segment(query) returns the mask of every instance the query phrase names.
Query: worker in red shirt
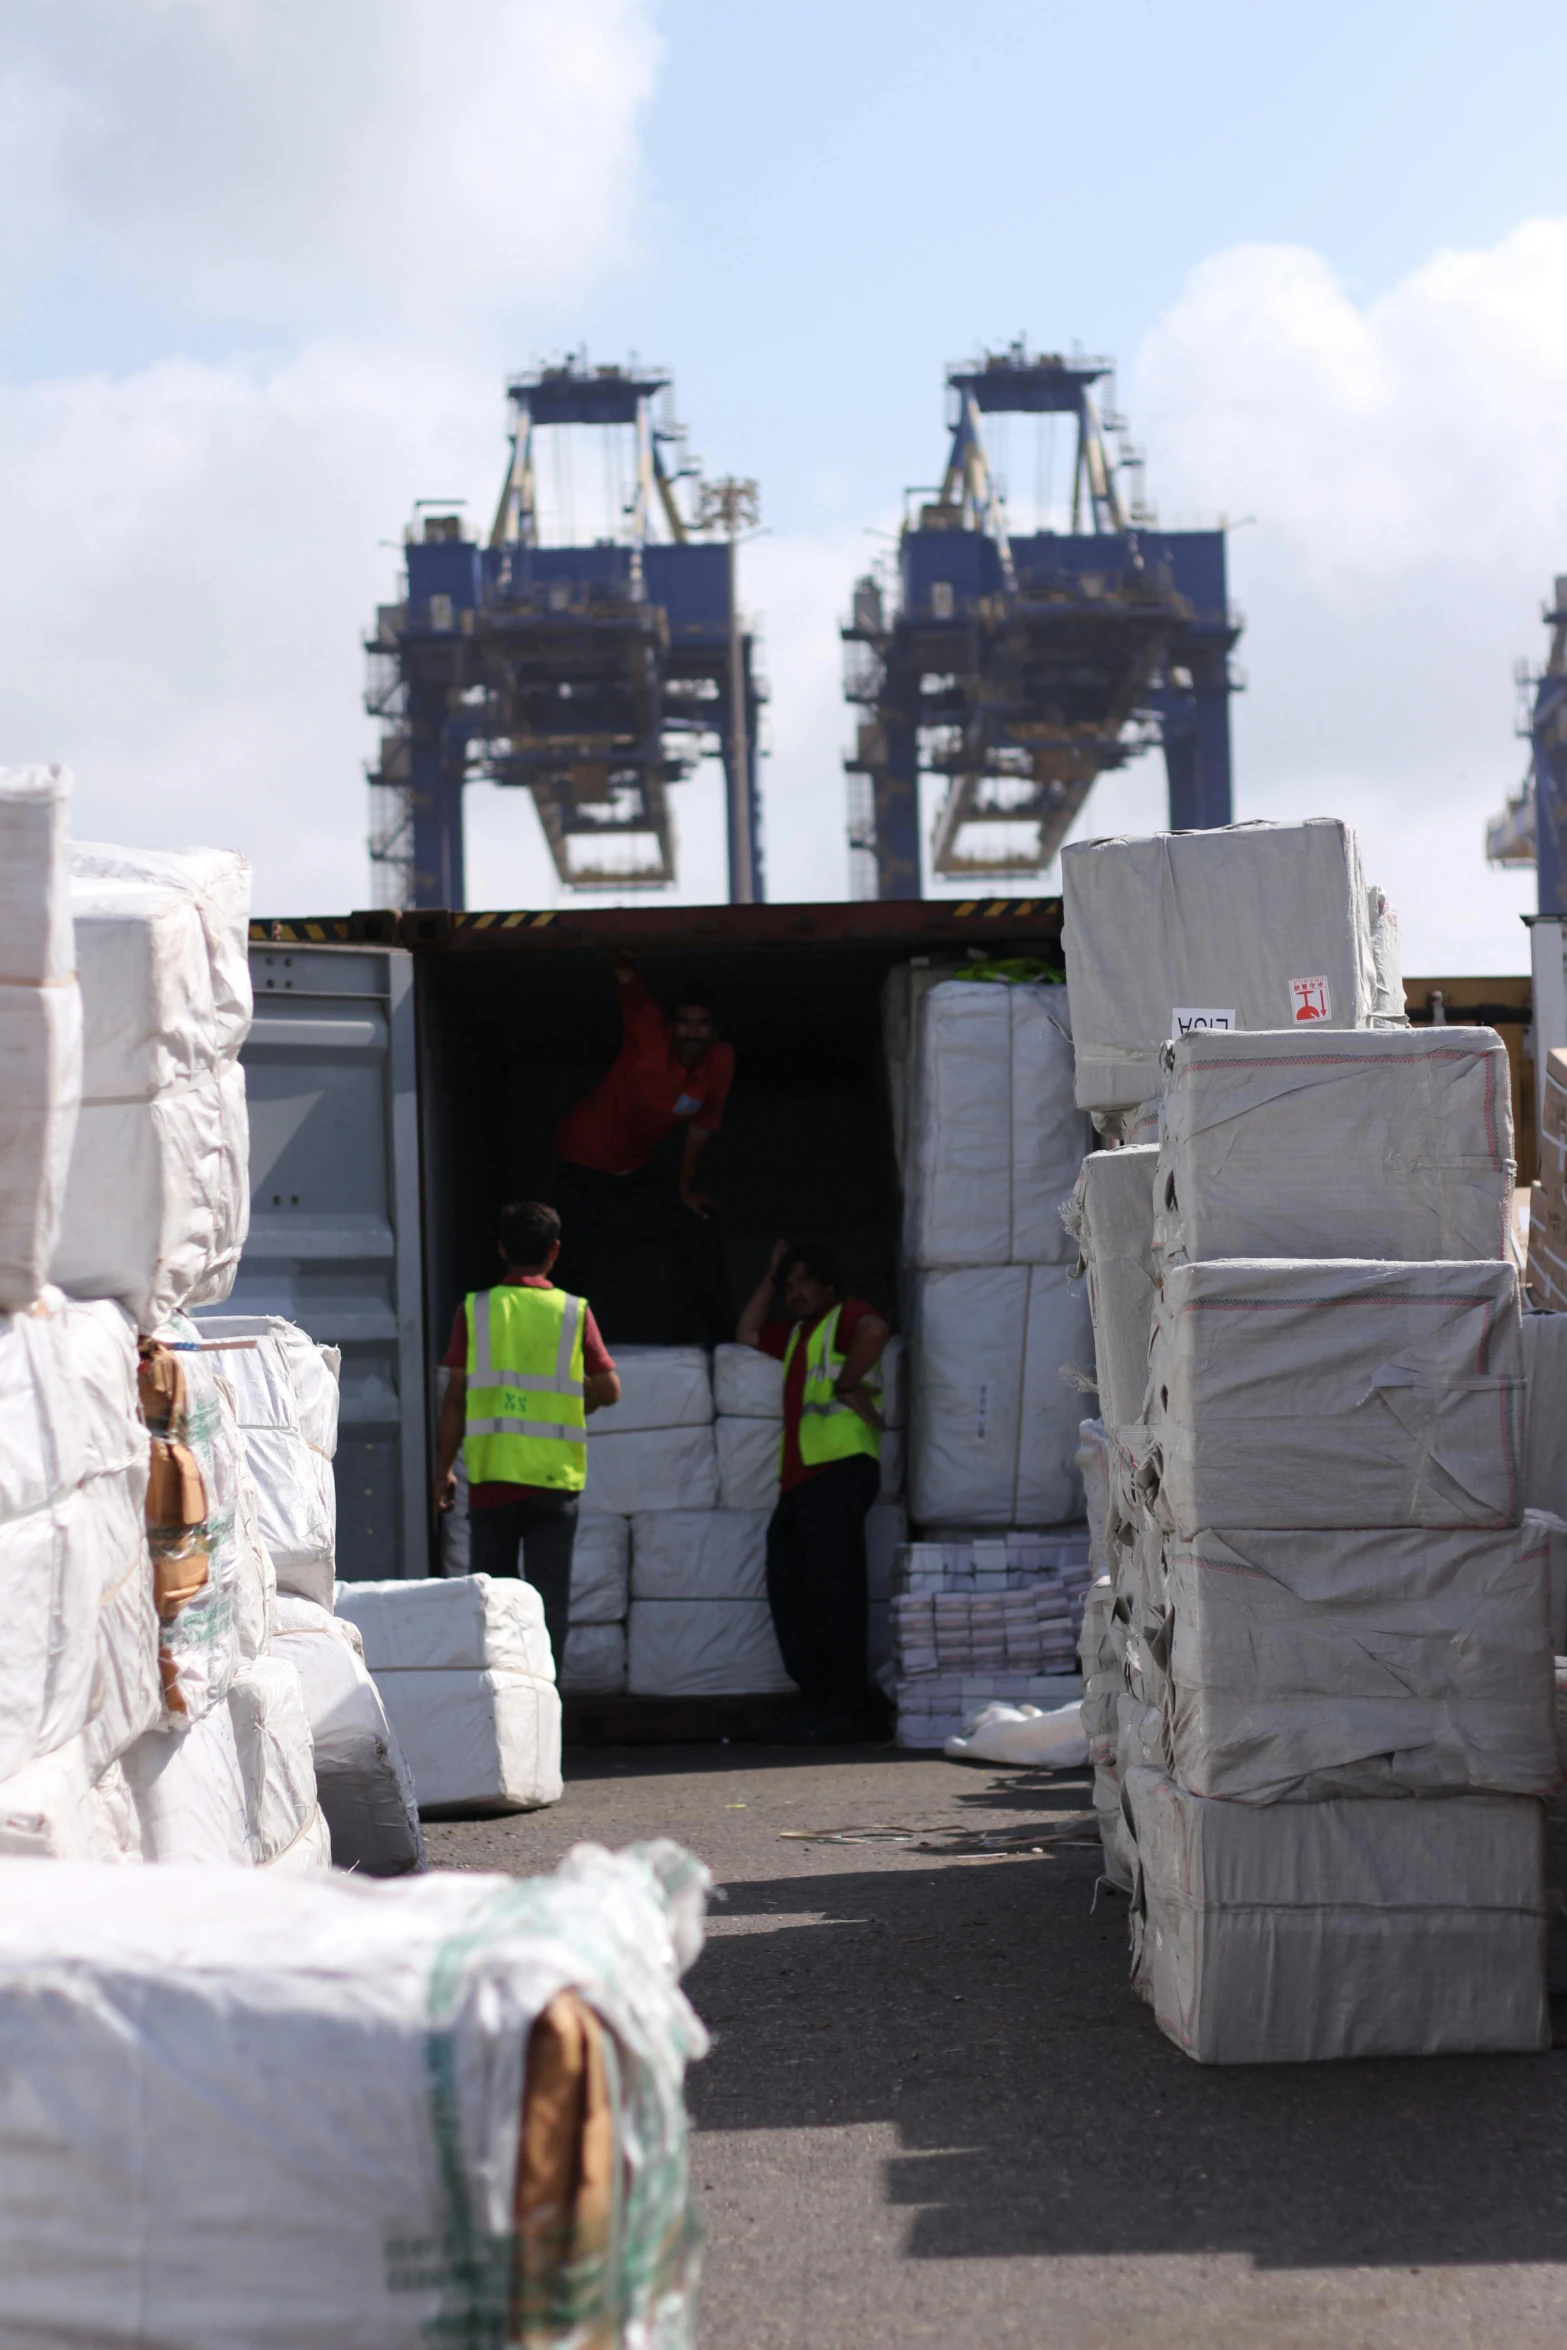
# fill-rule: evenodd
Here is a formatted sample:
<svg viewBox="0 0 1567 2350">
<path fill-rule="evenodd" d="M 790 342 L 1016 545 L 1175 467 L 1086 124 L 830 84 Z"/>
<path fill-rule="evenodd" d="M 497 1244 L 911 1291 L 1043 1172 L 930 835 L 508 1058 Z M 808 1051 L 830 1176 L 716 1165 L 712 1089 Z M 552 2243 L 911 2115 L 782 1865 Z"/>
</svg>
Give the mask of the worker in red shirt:
<svg viewBox="0 0 1567 2350">
<path fill-rule="evenodd" d="M 550 1277 L 560 1249 L 560 1220 L 553 1206 L 521 1200 L 500 1211 L 498 1249 L 506 1272 L 497 1288 L 468 1296 L 458 1308 L 443 1363 L 449 1375 L 440 1418 L 435 1484 L 437 1510 L 448 1512 L 456 1499 L 456 1458 L 461 1448 L 469 1478 L 470 1572 L 514 1577 L 520 1574 L 540 1592 L 557 1676 L 562 1668 L 568 1627 L 572 1554 L 586 1467 L 585 1417 L 619 1400 L 619 1378 L 587 1302 L 562 1291 Z"/>
<path fill-rule="evenodd" d="M 880 1490 L 880 1360 L 890 1334 L 889 1322 L 863 1299 L 843 1296 L 837 1265 L 826 1248 L 777 1242 L 766 1274 L 740 1316 L 735 1338 L 783 1361 L 784 1378 L 779 1497 L 766 1536 L 768 1598 L 783 1660 L 805 1703 L 795 1734 L 802 1743 L 828 1743 L 863 1738 L 869 1727 L 865 1519 Z M 776 1316 L 780 1290 L 788 1320 Z"/>
<path fill-rule="evenodd" d="M 591 1295 L 606 1223 L 617 1202 L 633 1233 L 670 1245 L 703 1345 L 726 1341 L 734 1318 L 715 1200 L 697 1186 L 700 1161 L 720 1123 L 734 1072 L 734 1050 L 718 1038 L 713 998 L 704 987 L 686 985 L 666 1015 L 624 951 L 612 955 L 622 1021 L 622 1047 L 605 1077 L 564 1117 L 553 1139 L 558 1162 L 556 1198 L 569 1239 L 561 1270 L 567 1286 Z M 680 1168 L 674 1185 L 653 1154 L 677 1126 L 684 1128 Z"/>
</svg>

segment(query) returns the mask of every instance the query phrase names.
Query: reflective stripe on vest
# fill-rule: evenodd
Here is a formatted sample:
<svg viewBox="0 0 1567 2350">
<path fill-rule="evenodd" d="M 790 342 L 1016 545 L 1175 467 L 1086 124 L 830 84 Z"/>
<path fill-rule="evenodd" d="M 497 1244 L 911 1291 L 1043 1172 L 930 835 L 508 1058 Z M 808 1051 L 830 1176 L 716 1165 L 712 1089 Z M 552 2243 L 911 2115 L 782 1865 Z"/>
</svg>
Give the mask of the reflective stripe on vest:
<svg viewBox="0 0 1567 2350">
<path fill-rule="evenodd" d="M 799 1449 L 804 1466 L 815 1467 L 859 1455 L 880 1459 L 880 1435 L 853 1406 L 837 1396 L 833 1386 L 847 1356 L 836 1346 L 840 1307 L 833 1307 L 806 1341 L 806 1362 L 799 1430 Z M 790 1337 L 784 1360 L 785 1382 L 802 1334 L 798 1325 Z M 874 1365 L 863 1383 L 879 1403 L 880 1369 Z"/>
<path fill-rule="evenodd" d="M 585 1484 L 586 1460 L 583 1356 L 585 1301 L 558 1289 L 509 1284 L 469 1296 L 465 1302 L 468 1344 L 464 1461 L 472 1484 L 496 1482 L 580 1491 Z"/>
</svg>

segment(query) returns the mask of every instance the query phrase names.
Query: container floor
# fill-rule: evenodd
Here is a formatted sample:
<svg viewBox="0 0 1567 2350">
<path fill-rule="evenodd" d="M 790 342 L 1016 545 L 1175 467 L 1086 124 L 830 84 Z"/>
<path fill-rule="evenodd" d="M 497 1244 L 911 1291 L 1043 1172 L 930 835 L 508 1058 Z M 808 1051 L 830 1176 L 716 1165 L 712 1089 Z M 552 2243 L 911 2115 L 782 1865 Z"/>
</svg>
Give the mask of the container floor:
<svg viewBox="0 0 1567 2350">
<path fill-rule="evenodd" d="M 571 1844 L 671 1834 L 703 1855 L 726 1892 L 688 1987 L 715 2044 L 691 2078 L 695 2170 L 708 2233 L 701 2350 L 905 2350 L 917 2344 L 1098 2350 L 1144 2341 L 1165 2350 L 1475 2350 L 1556 2350 L 1567 2334 L 1567 2055 L 1213 2071 L 1182 2058 L 1126 1989 L 1126 1901 L 1100 1892 L 1086 1776 L 1001 1772 L 877 1749 L 799 1757 L 778 1746 L 585 1748 L 568 1753 L 566 1800 L 545 1814 L 431 1828 L 434 1865 L 528 1871 L 551 1867 Z M 1567 1993 L 1559 1925 L 1552 1992 Z M 1564 1881 L 1560 1826 L 1552 1875 Z"/>
</svg>

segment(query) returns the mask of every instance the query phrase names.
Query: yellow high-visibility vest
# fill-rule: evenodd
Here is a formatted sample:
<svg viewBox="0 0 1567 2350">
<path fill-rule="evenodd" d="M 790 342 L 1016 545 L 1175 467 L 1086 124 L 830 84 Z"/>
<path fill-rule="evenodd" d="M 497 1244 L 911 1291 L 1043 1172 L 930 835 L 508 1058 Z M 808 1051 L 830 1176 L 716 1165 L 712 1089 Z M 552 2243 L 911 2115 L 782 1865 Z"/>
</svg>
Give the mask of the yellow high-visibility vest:
<svg viewBox="0 0 1567 2350">
<path fill-rule="evenodd" d="M 880 1459 L 880 1435 L 853 1406 L 837 1396 L 833 1388 L 847 1355 L 836 1342 L 841 1307 L 833 1307 L 812 1332 L 806 1343 L 806 1363 L 799 1434 L 801 1460 L 809 1468 L 860 1455 Z M 785 1382 L 802 1333 L 798 1325 L 790 1336 L 784 1360 Z M 864 1383 L 879 1403 L 880 1371 L 875 1365 Z"/>
<path fill-rule="evenodd" d="M 467 1381 L 463 1455 L 470 1483 L 500 1482 L 580 1492 L 586 1476 L 584 1381 L 585 1301 L 564 1291 L 509 1283 L 466 1297 Z"/>
</svg>

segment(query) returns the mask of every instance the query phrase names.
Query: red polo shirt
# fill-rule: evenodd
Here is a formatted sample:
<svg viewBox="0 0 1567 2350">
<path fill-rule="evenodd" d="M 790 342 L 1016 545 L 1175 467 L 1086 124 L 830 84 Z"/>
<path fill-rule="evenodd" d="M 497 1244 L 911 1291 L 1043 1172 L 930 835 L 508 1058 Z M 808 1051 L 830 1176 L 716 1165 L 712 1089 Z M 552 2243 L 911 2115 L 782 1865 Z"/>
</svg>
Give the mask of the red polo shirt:
<svg viewBox="0 0 1567 2350">
<path fill-rule="evenodd" d="M 512 1501 L 560 1492 L 558 1488 L 545 1488 L 494 1481 L 469 1486 L 469 1509 L 483 1509 L 502 1506 Z M 583 1332 L 584 1376 L 590 1376 L 615 1369 L 614 1362 L 603 1342 L 591 1308 L 586 1306 Z M 442 1367 L 466 1372 L 467 1351 L 466 1301 L 457 1308 L 448 1347 L 442 1359 Z M 548 1289 L 556 1286 L 547 1274 L 523 1274 L 513 1285 Z"/>
<path fill-rule="evenodd" d="M 800 1342 L 786 1372 L 783 1401 L 783 1438 L 780 1485 L 783 1492 L 820 1473 L 825 1464 L 806 1466 L 801 1455 L 799 1442 L 809 1337 L 827 1316 L 822 1315 L 802 1324 L 777 1319 L 764 1324 L 757 1338 L 758 1350 L 783 1361 L 795 1329 L 800 1331 Z M 885 1321 L 877 1309 L 862 1299 L 850 1297 L 842 1302 L 837 1336 L 840 1350 L 846 1354 L 858 1322 L 867 1315 Z"/>
<path fill-rule="evenodd" d="M 606 1077 L 567 1114 L 554 1135 L 554 1147 L 561 1160 L 609 1174 L 625 1174 L 642 1166 L 675 1124 L 688 1122 L 709 1133 L 718 1131 L 734 1068 L 733 1048 L 716 1040 L 693 1069 L 683 1066 L 673 1051 L 669 1020 L 638 974 L 619 986 L 624 1042 Z"/>
</svg>

